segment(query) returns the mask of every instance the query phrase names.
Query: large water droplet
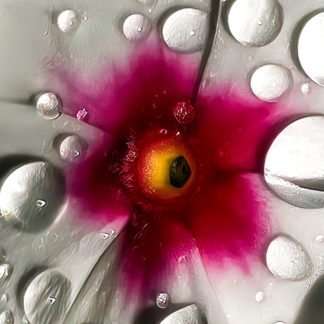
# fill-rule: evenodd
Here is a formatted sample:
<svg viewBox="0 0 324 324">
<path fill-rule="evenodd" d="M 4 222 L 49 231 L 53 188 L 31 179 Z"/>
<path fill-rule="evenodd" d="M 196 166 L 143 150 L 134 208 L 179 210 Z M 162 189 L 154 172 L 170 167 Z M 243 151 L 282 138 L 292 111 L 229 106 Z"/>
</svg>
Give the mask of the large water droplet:
<svg viewBox="0 0 324 324">
<path fill-rule="evenodd" d="M 27 231 L 38 231 L 50 225 L 62 202 L 63 202 L 65 186 L 64 185 L 64 180 L 60 172 L 46 162 L 34 162 L 22 166 L 10 173 L 3 183 L 0 192 L 0 209 L 4 218 L 14 226 Z"/>
<path fill-rule="evenodd" d="M 149 19 L 142 15 L 138 14 L 134 14 L 129 16 L 125 19 L 123 26 L 123 32 L 125 36 L 128 40 L 135 41 L 142 40 L 146 38 L 149 34 L 151 30 L 151 24 L 149 20 Z"/>
<path fill-rule="evenodd" d="M 303 27 L 299 37 L 298 44 L 298 54 L 301 65 L 307 75 L 315 82 L 324 87 L 324 59 L 323 61 L 324 53 L 324 12 L 322 12 L 317 14 L 307 21 Z"/>
<path fill-rule="evenodd" d="M 313 267 L 311 260 L 308 254 L 301 244 L 294 240 L 286 236 L 281 235 L 272 240 L 268 247 L 266 254 L 266 261 L 268 268 L 274 276 L 282 279 L 295 280 L 302 280 L 306 278 L 311 274 Z"/>
<path fill-rule="evenodd" d="M 54 119 L 60 116 L 62 109 L 62 102 L 60 98 L 56 94 L 49 92 L 41 94 L 37 98 L 36 103 L 36 107 L 40 116 L 46 119 Z"/>
<path fill-rule="evenodd" d="M 208 30 L 208 16 L 206 12 L 196 9 L 190 8 L 186 8 L 177 11 L 170 15 L 166 20 L 163 26 L 162 30 L 163 38 L 168 47 L 174 50 L 184 52 L 189 52 L 201 50 L 206 42 Z"/>
<path fill-rule="evenodd" d="M 82 153 L 84 146 L 84 144 L 82 140 L 79 136 L 75 135 L 72 135 L 65 137 L 62 141 L 59 147 L 59 152 L 60 156 L 63 160 L 71 162 L 78 158 L 79 158 Z"/>
<path fill-rule="evenodd" d="M 288 89 L 290 85 L 291 81 L 291 76 L 289 70 L 284 67 L 280 65 L 272 64 L 268 64 L 260 67 L 254 71 L 251 78 L 250 85 L 253 92 L 259 99 L 270 102 L 278 100 Z"/>
<path fill-rule="evenodd" d="M 301 118 L 294 122 L 284 129 L 277 137 L 271 146 L 266 157 L 265 166 L 265 178 L 268 184 L 282 199 L 295 206 L 305 208 L 320 208 L 324 207 L 324 180 L 323 171 L 324 149 L 324 117 L 320 116 Z"/>
<path fill-rule="evenodd" d="M 160 323 L 163 324 L 201 324 L 203 323 L 202 318 L 198 309 L 196 305 L 190 305 L 172 313 Z"/>
<path fill-rule="evenodd" d="M 67 32 L 73 29 L 77 24 L 77 17 L 74 11 L 70 10 L 65 10 L 60 13 L 57 18 L 57 24 L 59 28 L 62 32 Z"/>
<path fill-rule="evenodd" d="M 231 7 L 228 16 L 228 25 L 231 32 L 235 39 L 243 45 L 258 46 L 263 46 L 274 40 L 279 33 L 282 25 L 282 8 L 276 0 L 236 0 Z"/>
<path fill-rule="evenodd" d="M 169 295 L 166 293 L 159 293 L 156 298 L 156 304 L 159 308 L 164 309 L 168 307 L 169 301 Z"/>
<path fill-rule="evenodd" d="M 7 311 L 3 311 L 0 315 L 0 324 L 13 324 L 14 322 L 14 320 L 13 315 L 11 311 L 5 310 Z"/>
<path fill-rule="evenodd" d="M 27 288 L 23 298 L 23 303 L 26 316 L 31 323 L 40 323 L 44 324 L 57 323 L 62 323 L 62 319 L 64 316 L 68 306 L 68 301 L 70 296 L 71 286 L 70 281 L 60 273 L 54 270 L 47 270 L 35 277 Z"/>
</svg>

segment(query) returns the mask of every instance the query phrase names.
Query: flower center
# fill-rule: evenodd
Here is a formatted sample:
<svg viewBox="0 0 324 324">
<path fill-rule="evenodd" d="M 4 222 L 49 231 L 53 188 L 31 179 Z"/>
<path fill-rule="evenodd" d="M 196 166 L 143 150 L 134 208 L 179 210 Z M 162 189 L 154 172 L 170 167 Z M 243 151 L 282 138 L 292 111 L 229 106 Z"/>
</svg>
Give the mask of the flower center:
<svg viewBox="0 0 324 324">
<path fill-rule="evenodd" d="M 187 161 L 184 156 L 180 156 L 175 159 L 171 162 L 169 177 L 170 175 L 170 184 L 175 187 L 177 188 L 181 188 L 187 183 L 190 178 L 191 174 L 191 169 Z"/>
</svg>

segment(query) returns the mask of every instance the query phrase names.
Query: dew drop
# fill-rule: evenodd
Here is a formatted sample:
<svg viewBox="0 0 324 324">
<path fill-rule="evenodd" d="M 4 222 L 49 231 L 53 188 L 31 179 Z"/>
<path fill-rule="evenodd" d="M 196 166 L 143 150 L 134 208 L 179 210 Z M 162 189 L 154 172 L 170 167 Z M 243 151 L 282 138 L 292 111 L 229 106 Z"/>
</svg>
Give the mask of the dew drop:
<svg viewBox="0 0 324 324">
<path fill-rule="evenodd" d="M 169 132 L 165 129 L 161 129 L 160 132 L 160 134 L 165 135 L 169 134 L 167 133 Z"/>
<path fill-rule="evenodd" d="M 255 299 L 258 303 L 264 301 L 265 297 L 265 293 L 262 291 L 260 291 L 256 293 L 255 298 Z"/>
<path fill-rule="evenodd" d="M 67 279 L 60 273 L 55 270 L 50 269 L 43 272 L 34 278 L 26 289 L 23 299 L 23 303 L 27 319 L 32 323 L 61 323 L 64 315 L 66 311 L 71 290 L 71 285 L 68 279 Z"/>
<path fill-rule="evenodd" d="M 0 324 L 13 324 L 14 322 L 14 320 L 13 315 L 11 311 L 5 310 L 7 311 L 3 311 L 0 315 Z"/>
<path fill-rule="evenodd" d="M 272 274 L 276 277 L 283 279 L 292 280 L 302 280 L 306 278 L 311 274 L 313 267 L 311 260 L 308 254 L 301 244 L 294 240 L 286 236 L 281 235 L 272 240 L 268 247 L 266 254 L 266 261 L 268 268 Z"/>
<path fill-rule="evenodd" d="M 63 201 L 65 188 L 64 179 L 60 172 L 48 163 L 40 162 L 33 162 L 19 167 L 9 174 L 3 183 L 0 192 L 0 210 L 11 211 L 4 215 L 5 220 L 13 226 L 29 231 L 38 231 L 50 225 L 56 215 L 57 210 Z"/>
<path fill-rule="evenodd" d="M 279 33 L 282 26 L 282 15 L 281 8 L 277 0 L 236 0 L 230 8 L 228 16 L 228 24 L 230 31 L 235 39 L 244 46 L 257 46 L 255 47 L 263 46 L 274 40 Z"/>
<path fill-rule="evenodd" d="M 324 62 L 323 58 L 324 54 L 324 12 L 320 12 L 309 19 L 303 27 L 299 37 L 298 44 L 298 55 L 300 63 L 306 74 L 315 82 L 324 87 Z"/>
<path fill-rule="evenodd" d="M 308 83 L 304 83 L 303 85 L 302 83 L 301 90 L 302 94 L 306 96 L 310 94 L 311 90 L 311 85 Z"/>
<path fill-rule="evenodd" d="M 250 83 L 251 88 L 255 96 L 264 101 L 273 102 L 271 101 L 276 101 L 289 89 L 291 81 L 291 76 L 289 70 L 284 67 L 280 65 L 272 64 L 268 64 L 260 67 L 253 72 Z"/>
<path fill-rule="evenodd" d="M 57 18 L 57 24 L 59 28 L 62 32 L 68 32 L 74 28 L 76 26 L 77 22 L 77 17 L 74 11 L 70 10 L 65 10 L 60 13 Z"/>
<path fill-rule="evenodd" d="M 191 8 L 184 8 L 173 13 L 167 18 L 162 28 L 162 32 L 163 38 L 167 46 L 173 50 L 183 52 L 192 52 L 197 51 L 202 49 L 207 37 L 208 28 L 207 17 L 208 16 L 206 12 L 197 9 Z"/>
<path fill-rule="evenodd" d="M 83 143 L 80 137 L 76 135 L 69 135 L 63 139 L 59 147 L 59 154 L 61 158 L 61 159 L 66 161 L 71 162 L 78 158 L 80 155 L 83 149 Z"/>
<path fill-rule="evenodd" d="M 137 41 L 145 39 L 149 34 L 151 30 L 151 23 L 148 18 L 142 15 L 138 14 L 134 14 L 129 16 L 125 19 L 123 26 L 123 32 L 126 38 L 131 41 Z"/>
<path fill-rule="evenodd" d="M 62 111 L 62 102 L 59 96 L 53 93 L 49 92 L 41 94 L 37 98 L 36 103 L 36 107 L 38 112 L 40 116 L 46 119 L 55 119 L 59 117 Z"/>
<path fill-rule="evenodd" d="M 159 308 L 164 309 L 168 307 L 170 297 L 169 296 L 167 293 L 162 292 L 158 294 L 156 298 L 156 304 Z"/>
<path fill-rule="evenodd" d="M 324 236 L 322 235 L 317 235 L 315 239 L 315 242 L 318 243 L 323 243 L 324 241 Z"/>
</svg>

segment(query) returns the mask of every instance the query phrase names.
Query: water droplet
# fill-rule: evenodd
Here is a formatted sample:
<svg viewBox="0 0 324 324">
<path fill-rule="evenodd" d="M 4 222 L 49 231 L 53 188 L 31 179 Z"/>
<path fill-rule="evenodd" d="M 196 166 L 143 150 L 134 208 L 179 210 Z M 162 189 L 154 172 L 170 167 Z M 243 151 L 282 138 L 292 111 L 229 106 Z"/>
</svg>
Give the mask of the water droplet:
<svg viewBox="0 0 324 324">
<path fill-rule="evenodd" d="M 59 171 L 48 163 L 40 162 L 33 162 L 19 167 L 12 172 L 8 176 L 4 181 L 0 191 L 0 210 L 10 210 L 10 213 L 4 216 L 5 220 L 15 227 L 29 231 L 38 231 L 50 225 L 60 205 L 63 201 L 65 187 L 63 177 Z"/>
<path fill-rule="evenodd" d="M 180 309 L 172 313 L 163 320 L 160 324 L 175 324 L 173 323 L 180 324 L 199 324 L 203 323 L 202 316 L 201 316 L 197 306 L 195 305 L 190 305 L 188 306 Z"/>
<path fill-rule="evenodd" d="M 263 46 L 274 40 L 279 33 L 282 25 L 282 15 L 281 8 L 277 0 L 238 0 L 234 2 L 229 11 L 228 18 L 228 26 L 234 38 L 240 43 L 245 46 Z"/>
<path fill-rule="evenodd" d="M 260 291 L 256 293 L 255 298 L 255 299 L 258 303 L 264 301 L 265 297 L 265 293 L 262 291 Z"/>
<path fill-rule="evenodd" d="M 184 124 L 184 125 L 192 123 L 195 117 L 196 113 L 195 107 L 191 105 L 190 102 L 180 102 L 176 104 L 173 109 L 173 114 L 175 118 L 179 124 Z"/>
<path fill-rule="evenodd" d="M 41 208 L 45 206 L 46 205 L 46 201 L 40 199 L 36 201 L 36 203 L 37 207 Z"/>
<path fill-rule="evenodd" d="M 27 319 L 32 323 L 61 323 L 68 306 L 68 302 L 71 290 L 71 284 L 63 275 L 55 270 L 50 269 L 43 272 L 35 277 L 26 289 L 23 299 L 23 303 Z"/>
<path fill-rule="evenodd" d="M 324 241 L 324 236 L 322 235 L 317 235 L 315 239 L 315 242 L 318 243 L 323 243 Z"/>
<path fill-rule="evenodd" d="M 149 34 L 151 30 L 151 23 L 148 18 L 142 15 L 138 14 L 134 14 L 129 16 L 125 19 L 123 26 L 123 32 L 126 38 L 129 40 L 133 41 L 137 41 L 145 39 Z"/>
<path fill-rule="evenodd" d="M 57 24 L 59 28 L 62 32 L 67 32 L 71 30 L 76 26 L 77 22 L 77 17 L 74 11 L 70 10 L 65 10 L 60 13 L 57 18 Z"/>
<path fill-rule="evenodd" d="M 303 208 L 320 208 L 324 207 L 324 193 L 323 186 L 324 182 L 323 173 L 323 156 L 319 153 L 324 151 L 324 134 L 323 130 L 324 124 L 324 118 L 321 116 L 313 116 L 299 119 L 288 126 L 279 134 L 272 144 L 267 154 L 264 168 L 266 181 L 273 191 L 282 199 L 295 206 Z"/>
<path fill-rule="evenodd" d="M 278 322 L 274 322 L 274 324 L 287 324 L 285 322 L 281 321 L 276 321 Z"/>
<path fill-rule="evenodd" d="M 5 310 L 7 311 L 3 311 L 0 315 L 0 324 L 13 324 L 14 322 L 14 320 L 13 315 L 11 311 Z"/>
<path fill-rule="evenodd" d="M 272 64 L 268 64 L 260 67 L 253 72 L 250 83 L 251 88 L 256 97 L 262 100 L 270 102 L 278 100 L 288 89 L 290 86 L 291 80 L 291 76 L 289 70 L 284 67 L 280 65 Z"/>
<path fill-rule="evenodd" d="M 6 263 L 0 265 L 0 282 L 3 283 L 5 281 L 9 280 L 11 276 L 13 269 L 13 268 L 10 264 Z"/>
<path fill-rule="evenodd" d="M 59 152 L 61 159 L 71 162 L 75 160 L 75 159 L 79 157 L 83 149 L 83 143 L 80 137 L 76 135 L 69 135 L 63 139 L 59 147 Z"/>
<path fill-rule="evenodd" d="M 324 59 L 323 61 L 324 53 L 324 12 L 320 12 L 309 19 L 303 27 L 299 37 L 298 44 L 298 54 L 300 63 L 306 74 L 315 82 L 324 87 Z"/>
<path fill-rule="evenodd" d="M 166 293 L 159 293 L 156 298 L 156 304 L 159 308 L 164 309 L 168 307 L 169 301 L 169 295 Z"/>
<path fill-rule="evenodd" d="M 55 119 L 59 117 L 61 113 L 62 109 L 62 102 L 60 98 L 56 94 L 49 92 L 45 93 L 44 93 L 37 97 L 36 103 L 36 107 L 38 112 L 40 116 L 46 119 Z"/>
<path fill-rule="evenodd" d="M 306 96 L 307 95 L 309 95 L 311 91 L 311 85 L 308 83 L 304 83 L 303 85 L 302 83 L 301 90 L 302 94 Z"/>
<path fill-rule="evenodd" d="M 87 118 L 88 113 L 86 109 L 84 108 L 78 111 L 76 116 L 78 120 L 82 121 L 85 120 L 86 116 Z"/>
<path fill-rule="evenodd" d="M 308 254 L 301 244 L 294 240 L 286 236 L 279 236 L 272 240 L 268 247 L 266 254 L 266 261 L 268 268 L 274 276 L 282 279 L 295 280 L 302 280 L 306 278 L 311 274 L 313 267 L 311 260 Z"/>
<path fill-rule="evenodd" d="M 163 38 L 168 47 L 174 50 L 182 52 L 192 52 L 201 50 L 203 47 L 207 38 L 208 27 L 207 18 L 208 14 L 205 12 L 197 9 L 191 8 L 184 8 L 173 13 L 167 18 L 163 26 L 162 31 Z"/>
</svg>

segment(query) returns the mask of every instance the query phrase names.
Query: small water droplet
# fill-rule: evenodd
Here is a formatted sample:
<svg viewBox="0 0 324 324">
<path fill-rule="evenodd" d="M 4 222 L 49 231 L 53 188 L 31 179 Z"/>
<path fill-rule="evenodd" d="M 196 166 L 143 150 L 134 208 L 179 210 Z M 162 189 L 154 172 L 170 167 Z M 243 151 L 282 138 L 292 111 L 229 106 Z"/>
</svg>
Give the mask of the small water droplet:
<svg viewBox="0 0 324 324">
<path fill-rule="evenodd" d="M 61 159 L 71 162 L 73 161 L 80 156 L 81 153 L 84 145 L 80 137 L 76 135 L 71 135 L 66 137 L 62 140 L 62 141 L 59 147 L 59 152 Z"/>
<path fill-rule="evenodd" d="M 39 198 L 36 202 L 37 207 L 41 208 L 45 206 L 46 205 L 46 201 L 40 199 Z"/>
<path fill-rule="evenodd" d="M 166 293 L 162 292 L 158 294 L 156 298 L 156 304 L 159 308 L 164 309 L 168 307 L 169 301 L 169 295 Z"/>
<path fill-rule="evenodd" d="M 62 102 L 59 96 L 53 93 L 49 92 L 41 94 L 37 98 L 36 103 L 36 107 L 38 112 L 40 116 L 46 119 L 55 119 L 59 117 L 61 113 L 62 109 Z"/>
<path fill-rule="evenodd" d="M 301 90 L 302 94 L 306 96 L 310 94 L 311 90 L 311 85 L 308 83 L 304 83 L 303 85 L 302 83 Z"/>
<path fill-rule="evenodd" d="M 315 242 L 318 243 L 323 243 L 324 239 L 324 236 L 322 235 L 317 235 L 315 239 Z"/>
<path fill-rule="evenodd" d="M 258 21 L 258 25 L 262 25 L 263 22 L 262 19 L 259 19 Z"/>
<path fill-rule="evenodd" d="M 86 109 L 84 108 L 78 111 L 76 116 L 78 120 L 82 121 L 85 120 L 86 116 L 87 118 L 88 113 Z"/>
<path fill-rule="evenodd" d="M 308 254 L 301 244 L 290 238 L 286 236 L 279 236 L 272 240 L 268 247 L 266 254 L 266 262 L 268 267 L 270 271 L 274 276 L 282 279 L 295 280 L 301 280 L 307 278 L 311 274 L 313 267 L 311 260 Z"/>
<path fill-rule="evenodd" d="M 260 67 L 253 73 L 250 81 L 250 85 L 253 92 L 255 96 L 264 101 L 273 102 L 271 101 L 276 101 L 289 89 L 291 82 L 291 77 L 290 73 L 288 69 L 280 65 L 274 64 L 267 64 Z"/>
<path fill-rule="evenodd" d="M 256 293 L 255 298 L 255 299 L 258 303 L 264 301 L 265 297 L 265 293 L 262 291 L 260 291 Z"/>
<path fill-rule="evenodd" d="M 195 36 L 196 33 L 193 29 L 190 34 L 191 36 Z"/>
<path fill-rule="evenodd" d="M 76 26 L 77 22 L 77 17 L 74 11 L 70 10 L 65 10 L 60 13 L 57 18 L 57 24 L 59 28 L 62 32 L 67 32 L 71 30 Z"/>
<path fill-rule="evenodd" d="M 123 26 L 123 32 L 125 36 L 128 40 L 135 41 L 137 41 L 142 40 L 148 36 L 151 30 L 151 24 L 148 18 L 140 14 L 135 14 L 128 16 L 125 20 Z"/>
<path fill-rule="evenodd" d="M 196 112 L 195 107 L 188 102 L 183 101 L 176 104 L 173 108 L 173 114 L 178 123 L 186 125 L 192 123 L 196 115 Z"/>
</svg>

